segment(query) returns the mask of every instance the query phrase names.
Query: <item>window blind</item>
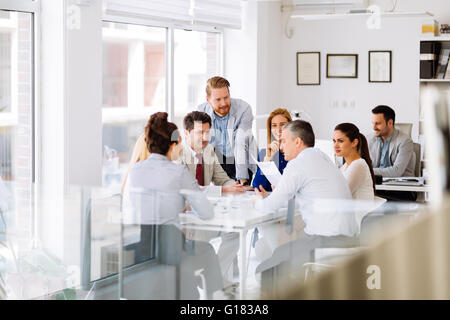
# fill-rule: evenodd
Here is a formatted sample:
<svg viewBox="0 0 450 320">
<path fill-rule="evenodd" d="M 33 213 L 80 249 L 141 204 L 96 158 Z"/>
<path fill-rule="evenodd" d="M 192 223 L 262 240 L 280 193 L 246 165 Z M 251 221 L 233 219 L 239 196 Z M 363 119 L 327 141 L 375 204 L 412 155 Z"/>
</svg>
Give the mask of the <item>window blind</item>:
<svg viewBox="0 0 450 320">
<path fill-rule="evenodd" d="M 103 5 L 104 13 L 109 16 L 125 16 L 156 20 L 194 24 L 213 26 L 217 26 L 240 29 L 241 27 L 241 0 L 169 0 L 104 0 Z"/>
</svg>

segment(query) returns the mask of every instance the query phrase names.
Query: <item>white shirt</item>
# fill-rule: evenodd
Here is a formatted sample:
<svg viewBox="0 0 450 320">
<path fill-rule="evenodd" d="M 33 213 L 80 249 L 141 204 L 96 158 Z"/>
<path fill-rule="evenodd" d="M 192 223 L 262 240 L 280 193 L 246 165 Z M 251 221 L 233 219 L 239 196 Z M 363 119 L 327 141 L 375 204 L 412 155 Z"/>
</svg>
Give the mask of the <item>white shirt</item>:
<svg viewBox="0 0 450 320">
<path fill-rule="evenodd" d="M 359 200 L 355 202 L 355 217 L 359 232 L 362 220 L 368 213 L 380 205 L 378 199 L 376 201 L 373 186 L 373 182 L 369 167 L 364 159 L 361 158 L 350 163 L 352 164 L 345 163 L 340 169 L 347 181 L 354 200 Z"/>
<path fill-rule="evenodd" d="M 129 178 L 126 189 L 124 193 L 124 223 L 143 224 L 174 224 L 178 225 L 178 216 L 183 210 L 185 206 L 185 200 L 187 200 L 196 214 L 203 219 L 207 219 L 212 218 L 214 214 L 212 206 L 205 196 L 200 190 L 198 183 L 185 166 L 171 162 L 167 157 L 163 155 L 152 153 L 147 160 L 136 163 L 130 171 Z"/>
<path fill-rule="evenodd" d="M 256 202 L 255 206 L 257 210 L 272 212 L 286 206 L 289 199 L 296 197 L 296 205 L 299 210 L 306 225 L 304 230 L 306 234 L 328 236 L 343 235 L 352 236 L 356 234 L 358 229 L 356 223 L 351 201 L 351 194 L 345 179 L 339 170 L 323 152 L 316 148 L 307 148 L 298 154 L 296 158 L 288 162 L 281 179 L 274 191 L 267 197 Z"/>
<path fill-rule="evenodd" d="M 353 199 L 360 200 L 374 200 L 374 195 L 373 182 L 369 167 L 364 159 L 360 158 L 351 162 L 351 164 L 345 163 L 340 169 L 342 173 L 346 179 L 350 189 Z"/>
</svg>

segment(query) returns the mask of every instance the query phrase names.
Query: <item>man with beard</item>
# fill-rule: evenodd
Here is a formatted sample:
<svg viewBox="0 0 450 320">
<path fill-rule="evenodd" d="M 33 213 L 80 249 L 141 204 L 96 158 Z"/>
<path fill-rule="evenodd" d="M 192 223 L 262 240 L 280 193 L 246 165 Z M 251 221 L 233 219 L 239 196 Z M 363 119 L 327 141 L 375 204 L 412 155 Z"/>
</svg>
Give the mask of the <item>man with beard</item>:
<svg viewBox="0 0 450 320">
<path fill-rule="evenodd" d="M 395 113 L 393 109 L 388 106 L 383 105 L 379 105 L 372 110 L 372 121 L 374 134 L 368 138 L 369 149 L 375 175 L 386 177 L 414 176 L 414 171 L 416 159 L 413 149 L 413 140 L 395 128 Z M 415 201 L 417 194 L 412 192 L 386 191 L 378 191 L 376 195 L 392 200 Z"/>
<path fill-rule="evenodd" d="M 256 163 L 250 163 L 252 158 L 257 159 L 257 150 L 255 141 L 251 132 L 252 127 L 253 115 L 250 105 L 244 101 L 240 99 L 231 98 L 229 89 L 230 84 L 226 78 L 216 76 L 209 79 L 206 88 L 206 102 L 198 106 L 197 109 L 208 114 L 212 119 L 212 130 L 213 134 L 210 142 L 214 149 L 221 165 L 224 170 L 230 178 L 238 181 L 244 185 L 250 185 L 253 174 L 256 170 Z"/>
</svg>

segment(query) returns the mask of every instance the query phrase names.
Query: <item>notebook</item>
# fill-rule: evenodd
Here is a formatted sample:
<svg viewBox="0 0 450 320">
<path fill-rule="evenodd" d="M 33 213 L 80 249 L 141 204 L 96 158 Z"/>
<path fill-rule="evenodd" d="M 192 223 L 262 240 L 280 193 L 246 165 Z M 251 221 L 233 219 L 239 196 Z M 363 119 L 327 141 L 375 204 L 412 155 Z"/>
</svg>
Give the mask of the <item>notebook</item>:
<svg viewBox="0 0 450 320">
<path fill-rule="evenodd" d="M 395 185 L 414 186 L 423 186 L 424 184 L 424 177 L 383 177 L 383 184 L 386 185 Z"/>
</svg>

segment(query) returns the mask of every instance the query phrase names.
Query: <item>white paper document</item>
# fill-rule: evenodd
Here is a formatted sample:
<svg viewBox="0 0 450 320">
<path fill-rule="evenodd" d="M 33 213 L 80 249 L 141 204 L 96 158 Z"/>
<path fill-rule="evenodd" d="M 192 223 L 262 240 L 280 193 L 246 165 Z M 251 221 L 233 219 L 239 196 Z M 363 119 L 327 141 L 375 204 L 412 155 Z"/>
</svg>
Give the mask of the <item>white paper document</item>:
<svg viewBox="0 0 450 320">
<path fill-rule="evenodd" d="M 267 162 L 259 162 L 255 160 L 255 161 L 262 172 L 273 186 L 277 186 L 277 185 L 280 180 L 282 176 L 278 169 L 273 161 Z"/>
</svg>

